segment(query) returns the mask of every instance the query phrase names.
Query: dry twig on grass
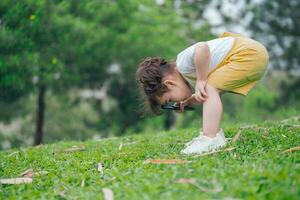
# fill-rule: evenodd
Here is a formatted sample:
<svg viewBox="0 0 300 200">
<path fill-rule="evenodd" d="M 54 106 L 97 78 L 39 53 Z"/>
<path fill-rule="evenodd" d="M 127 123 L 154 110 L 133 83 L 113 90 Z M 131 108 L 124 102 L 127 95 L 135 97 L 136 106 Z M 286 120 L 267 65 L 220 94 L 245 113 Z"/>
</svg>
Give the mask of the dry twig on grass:
<svg viewBox="0 0 300 200">
<path fill-rule="evenodd" d="M 78 151 L 81 151 L 85 149 L 85 146 L 82 144 L 78 146 L 73 146 L 69 148 L 64 149 L 63 152 L 66 153 L 70 153 Z"/>
<path fill-rule="evenodd" d="M 300 150 L 300 146 L 296 146 L 298 147 L 294 147 L 283 151 L 280 153 L 289 153 Z"/>
<path fill-rule="evenodd" d="M 183 164 L 189 162 L 189 161 L 177 159 L 149 159 L 145 161 L 144 160 L 144 164 Z"/>
<path fill-rule="evenodd" d="M 231 142 L 232 144 L 236 143 L 236 141 L 240 138 L 241 132 L 241 130 L 239 129 L 236 134 L 233 138 Z"/>
<path fill-rule="evenodd" d="M 31 178 L 25 177 L 22 177 L 18 178 L 12 178 L 4 179 L 0 179 L 0 184 L 27 184 L 32 183 L 33 179 Z"/>
</svg>

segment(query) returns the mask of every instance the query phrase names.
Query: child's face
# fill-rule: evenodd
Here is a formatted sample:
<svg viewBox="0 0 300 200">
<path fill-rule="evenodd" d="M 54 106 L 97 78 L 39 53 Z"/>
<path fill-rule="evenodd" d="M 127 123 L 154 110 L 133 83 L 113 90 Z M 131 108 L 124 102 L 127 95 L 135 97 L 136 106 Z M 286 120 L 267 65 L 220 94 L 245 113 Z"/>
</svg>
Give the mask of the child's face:
<svg viewBox="0 0 300 200">
<path fill-rule="evenodd" d="M 182 77 L 177 78 L 179 79 L 174 78 L 170 79 L 165 79 L 163 83 L 167 86 L 168 90 L 168 91 L 163 94 L 159 99 L 161 105 L 164 105 L 168 103 L 169 102 L 179 102 L 184 100 L 192 95 L 191 89 L 190 88 L 187 83 L 186 83 Z"/>
</svg>

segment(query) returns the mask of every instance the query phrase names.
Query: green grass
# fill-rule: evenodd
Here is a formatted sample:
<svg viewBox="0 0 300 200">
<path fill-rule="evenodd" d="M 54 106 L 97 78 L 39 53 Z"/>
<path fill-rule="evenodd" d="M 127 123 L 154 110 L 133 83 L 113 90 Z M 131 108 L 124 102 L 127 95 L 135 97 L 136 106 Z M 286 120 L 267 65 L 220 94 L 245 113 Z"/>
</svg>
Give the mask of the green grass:
<svg viewBox="0 0 300 200">
<path fill-rule="evenodd" d="M 285 121 L 263 122 L 254 126 L 242 129 L 240 138 L 235 144 L 231 144 L 235 149 L 228 152 L 222 152 L 202 157 L 186 157 L 179 154 L 185 143 L 197 135 L 197 129 L 188 129 L 156 133 L 148 133 L 104 140 L 80 142 L 62 142 L 54 144 L 45 145 L 40 148 L 23 148 L 0 152 L 0 178 L 7 178 L 16 177 L 30 167 L 35 171 L 48 171 L 48 175 L 34 176 L 32 184 L 10 185 L 0 185 L 0 199 L 103 199 L 102 187 L 109 188 L 113 191 L 115 199 L 248 199 L 300 199 L 300 151 L 285 154 L 281 152 L 292 147 L 300 146 L 300 118 L 296 117 Z M 161 164 L 143 164 L 146 159 L 180 159 L 192 161 L 184 164 L 165 165 Z M 233 137 L 242 124 L 237 124 L 229 127 L 223 127 L 226 137 Z M 81 144 L 85 146 L 85 150 L 65 154 L 64 149 Z M 197 180 L 197 185 L 177 183 L 179 178 L 193 178 Z M 97 170 L 97 163 L 103 163 L 104 177 Z M 86 184 L 81 186 L 82 179 Z M 124 146 L 119 150 L 121 142 Z"/>
</svg>

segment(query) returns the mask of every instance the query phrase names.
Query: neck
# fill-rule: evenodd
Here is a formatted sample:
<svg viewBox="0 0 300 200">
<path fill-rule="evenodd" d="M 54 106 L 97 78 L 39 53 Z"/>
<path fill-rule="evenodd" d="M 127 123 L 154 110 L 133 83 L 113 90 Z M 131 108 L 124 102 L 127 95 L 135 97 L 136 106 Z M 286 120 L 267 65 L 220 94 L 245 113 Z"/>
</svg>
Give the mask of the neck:
<svg viewBox="0 0 300 200">
<path fill-rule="evenodd" d="M 176 73 L 179 79 L 180 79 L 191 89 L 189 82 L 185 79 L 183 75 L 179 72 L 177 68 L 175 68 Z"/>
<path fill-rule="evenodd" d="M 178 78 L 180 82 L 185 83 L 183 84 L 187 86 L 183 88 L 186 89 L 184 90 L 188 90 L 187 91 L 190 95 L 191 97 L 192 93 L 192 89 L 189 83 L 184 77 L 178 70 L 179 69 L 175 68 L 177 80 Z"/>
</svg>

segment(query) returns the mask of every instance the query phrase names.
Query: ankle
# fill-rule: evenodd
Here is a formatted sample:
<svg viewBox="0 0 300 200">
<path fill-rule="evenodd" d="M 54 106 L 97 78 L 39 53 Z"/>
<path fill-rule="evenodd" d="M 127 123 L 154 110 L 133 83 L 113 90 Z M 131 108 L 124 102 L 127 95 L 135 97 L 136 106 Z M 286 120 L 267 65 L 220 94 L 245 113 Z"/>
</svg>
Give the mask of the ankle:
<svg viewBox="0 0 300 200">
<path fill-rule="evenodd" d="M 209 134 L 203 133 L 203 137 L 204 136 L 211 138 L 215 138 L 216 136 L 216 134 Z"/>
</svg>

